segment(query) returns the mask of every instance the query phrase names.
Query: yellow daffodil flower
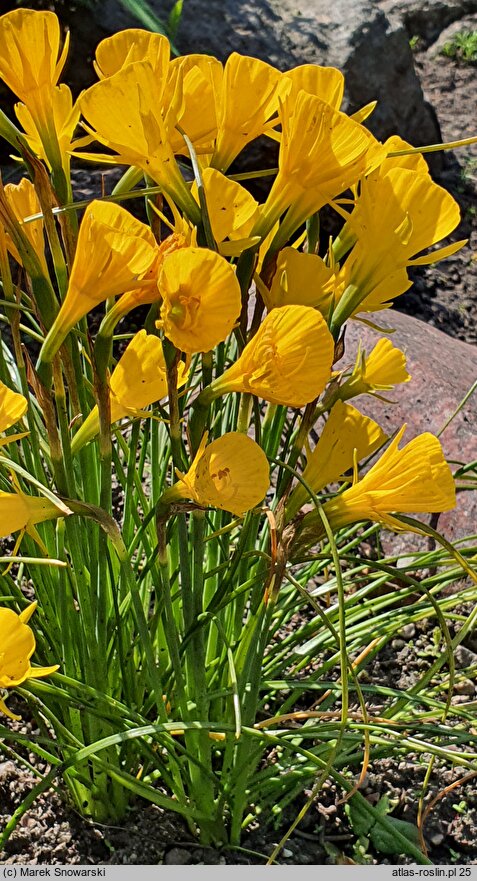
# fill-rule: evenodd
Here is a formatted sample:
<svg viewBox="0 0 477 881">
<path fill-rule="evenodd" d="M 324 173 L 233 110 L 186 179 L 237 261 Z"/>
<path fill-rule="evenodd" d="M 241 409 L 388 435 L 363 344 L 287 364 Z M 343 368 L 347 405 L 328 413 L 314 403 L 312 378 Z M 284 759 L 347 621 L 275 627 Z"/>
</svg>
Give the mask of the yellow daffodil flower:
<svg viewBox="0 0 477 881">
<path fill-rule="evenodd" d="M 71 151 L 90 143 L 92 138 L 90 136 L 74 139 L 74 133 L 79 123 L 80 111 L 78 102 L 73 103 L 72 93 L 68 86 L 63 84 L 52 89 L 50 96 L 50 124 L 56 135 L 62 166 L 67 177 L 70 173 L 70 157 Z M 40 159 L 44 160 L 51 170 L 52 165 L 48 151 L 43 143 L 41 135 L 31 111 L 27 105 L 20 103 L 15 106 L 16 116 L 23 129 L 30 148 Z"/>
<path fill-rule="evenodd" d="M 117 296 L 129 290 L 144 277 L 156 256 L 156 243 L 150 228 L 141 222 L 119 205 L 94 200 L 86 210 L 80 226 L 75 256 L 71 271 L 67 293 L 56 319 L 44 343 L 40 357 L 43 362 L 50 362 L 72 327 L 95 306 L 109 298 Z"/>
<path fill-rule="evenodd" d="M 110 382 L 111 402 L 111 425 L 127 416 L 132 418 L 145 415 L 144 408 L 166 396 L 168 392 L 166 367 L 161 340 L 153 335 L 148 335 L 145 330 L 141 330 L 134 336 L 111 374 Z M 73 438 L 71 448 L 73 456 L 83 446 L 95 437 L 99 431 L 99 417 L 97 405 L 95 406 Z M 188 370 L 181 361 L 178 370 L 178 388 L 187 382 Z"/>
<path fill-rule="evenodd" d="M 165 83 L 167 78 L 170 58 L 170 45 L 168 39 L 163 35 L 140 29 L 125 29 L 106 38 L 99 43 L 96 50 L 93 64 L 99 79 L 103 79 L 112 76 L 127 65 L 139 61 L 148 61 L 151 65 L 157 78 Z"/>
<path fill-rule="evenodd" d="M 232 53 L 227 60 L 224 68 L 222 85 L 217 104 L 217 137 L 214 152 L 210 163 L 213 167 L 225 172 L 237 156 L 247 144 L 277 124 L 276 114 L 279 106 L 279 91 L 282 75 L 277 69 L 259 59 Z"/>
<path fill-rule="evenodd" d="M 116 73 L 90 87 L 79 99 L 82 112 L 87 122 L 86 129 L 94 138 L 118 154 L 114 156 L 99 156 L 99 160 L 135 166 L 140 168 L 158 184 L 197 225 L 200 221 L 200 212 L 187 187 L 174 156 L 174 144 L 179 149 L 183 142 L 182 136 L 175 130 L 183 103 L 182 89 L 180 81 L 173 95 L 165 93 L 166 84 L 159 81 L 153 68 L 148 61 L 139 61 L 127 65 Z M 84 156 L 98 162 L 98 154 Z"/>
<path fill-rule="evenodd" d="M 20 420 L 28 408 L 28 402 L 24 396 L 13 391 L 0 381 L 0 432 L 4 432 Z M 0 437 L 0 447 L 26 436 L 23 434 Z"/>
<path fill-rule="evenodd" d="M 405 292 L 411 285 L 407 273 L 407 266 L 430 264 L 454 253 L 465 243 L 461 241 L 420 256 L 421 252 L 448 236 L 460 222 L 460 207 L 448 192 L 433 182 L 428 174 L 406 168 L 390 168 L 386 175 L 372 174 L 363 183 L 360 197 L 348 222 L 356 237 L 356 243 L 341 269 L 338 278 L 342 285 L 343 292 L 339 298 L 335 320 L 342 324 L 349 317 L 361 312 L 375 311 L 390 307 L 393 298 Z"/>
<path fill-rule="evenodd" d="M 240 288 L 233 267 L 220 255 L 207 249 L 190 247 L 173 252 L 164 259 L 158 285 L 163 298 L 160 313 L 161 319 L 160 324 L 166 335 L 179 350 L 189 353 L 209 351 L 228 336 L 240 314 L 241 306 Z"/>
<path fill-rule="evenodd" d="M 314 450 L 308 455 L 303 477 L 306 482 L 315 493 L 319 493 L 323 488 L 338 480 L 359 461 L 375 452 L 385 441 L 387 437 L 377 423 L 362 414 L 351 405 L 338 401 L 332 408 Z M 286 510 L 287 520 L 291 520 L 309 498 L 305 488 L 300 482 L 292 492 Z"/>
<path fill-rule="evenodd" d="M 282 94 L 286 92 L 294 100 L 302 90 L 321 99 L 339 112 L 342 103 L 344 91 L 344 74 L 336 68 L 330 67 L 325 67 L 315 64 L 304 64 L 283 73 Z"/>
<path fill-rule="evenodd" d="M 311 306 L 318 308 L 322 315 L 327 318 L 332 299 L 334 273 L 318 255 L 301 252 L 292 247 L 287 247 L 280 251 L 278 255 L 275 274 L 269 291 L 260 289 L 267 310 L 280 306 L 293 304 Z"/>
<path fill-rule="evenodd" d="M 174 59 L 169 66 L 169 75 L 164 100 L 169 102 L 179 87 L 182 98 L 182 103 L 178 112 L 176 131 L 171 134 L 171 144 L 175 153 L 186 155 L 190 153 L 178 128 L 184 130 L 203 164 L 208 166 L 217 134 L 217 96 L 220 90 L 223 77 L 223 66 L 214 56 L 192 54 Z"/>
<path fill-rule="evenodd" d="M 46 152 L 53 165 L 58 158 L 58 146 L 51 108 L 51 96 L 66 61 L 69 40 L 67 35 L 60 56 L 60 28 L 57 16 L 50 11 L 35 11 L 28 9 L 16 9 L 0 17 L 0 44 L 2 48 L 0 59 L 0 77 L 27 107 Z"/>
<path fill-rule="evenodd" d="M 272 403 L 299 408 L 312 401 L 320 395 L 329 379 L 334 355 L 334 343 L 325 321 L 320 313 L 310 307 L 290 305 L 274 309 L 268 314 L 255 335 L 245 347 L 238 360 L 201 393 L 204 403 L 228 392 L 247 392 L 262 398 Z"/>
<path fill-rule="evenodd" d="M 48 272 L 45 251 L 44 228 L 43 219 L 25 222 L 25 218 L 41 213 L 41 206 L 33 184 L 24 176 L 18 184 L 7 184 L 4 189 L 5 198 L 15 217 L 18 221 L 24 234 L 28 240 L 46 276 Z M 17 247 L 11 237 L 7 234 L 7 248 L 18 263 L 22 264 L 22 260 Z"/>
<path fill-rule="evenodd" d="M 20 531 L 12 556 L 16 553 L 25 532 L 35 541 L 47 556 L 47 551 L 35 527 L 39 523 L 60 517 L 68 516 L 72 512 L 58 499 L 55 503 L 48 498 L 28 496 L 21 491 L 16 480 L 14 480 L 17 491 L 11 494 L 0 490 L 0 539 Z"/>
<path fill-rule="evenodd" d="M 408 382 L 411 378 L 406 369 L 406 356 L 399 348 L 395 347 L 389 339 L 381 338 L 368 357 L 364 351 L 359 350 L 354 368 L 350 376 L 339 388 L 339 398 L 344 401 L 361 394 L 373 394 L 377 392 L 390 390 L 399 384 Z"/>
<path fill-rule="evenodd" d="M 280 119 L 282 130 L 279 158 L 279 170 L 252 234 L 265 236 L 273 225 L 288 208 L 288 213 L 278 234 L 280 240 L 276 248 L 282 245 L 299 225 L 324 205 L 353 184 L 364 174 L 385 158 L 383 146 L 360 124 L 313 95 L 301 91 L 292 99 L 289 95 L 280 106 Z"/>
<path fill-rule="evenodd" d="M 40 678 L 50 675 L 60 668 L 58 664 L 47 667 L 32 667 L 30 661 L 36 647 L 36 641 L 32 630 L 27 623 L 37 607 L 37 602 L 33 602 L 19 614 L 8 608 L 0 607 L 0 689 L 14 688 L 30 678 Z M 0 711 L 12 719 L 18 721 L 21 717 L 13 714 L 7 707 L 4 700 L 0 698 Z"/>
<path fill-rule="evenodd" d="M 202 178 L 206 201 L 212 232 L 220 253 L 226 256 L 239 256 L 242 251 L 260 241 L 258 237 L 251 238 L 249 234 L 258 215 L 259 208 L 258 203 L 248 191 L 237 182 L 230 179 L 214 168 L 209 167 L 203 170 Z M 194 182 L 191 193 L 199 205 L 198 188 Z"/>
<path fill-rule="evenodd" d="M 215 507 L 240 517 L 262 502 L 270 483 L 269 466 L 267 458 L 260 446 L 248 436 L 238 432 L 229 432 L 207 446 L 207 435 L 203 438 L 193 462 L 187 474 L 178 473 L 180 480 L 162 495 L 161 502 L 168 504 L 181 498 L 190 499 L 202 507 Z"/>
<path fill-rule="evenodd" d="M 449 466 L 445 460 L 439 439 L 429 433 L 421 434 L 399 449 L 399 443 L 405 431 L 405 424 L 387 449 L 367 473 L 344 492 L 324 504 L 323 509 L 334 531 L 348 524 L 365 520 L 377 522 L 395 531 L 403 530 L 403 525 L 391 514 L 396 513 L 441 512 L 451 510 L 455 505 L 455 485 Z M 322 521 L 318 511 L 312 511 L 304 517 L 299 539 L 300 545 L 309 544 L 323 537 Z"/>
</svg>

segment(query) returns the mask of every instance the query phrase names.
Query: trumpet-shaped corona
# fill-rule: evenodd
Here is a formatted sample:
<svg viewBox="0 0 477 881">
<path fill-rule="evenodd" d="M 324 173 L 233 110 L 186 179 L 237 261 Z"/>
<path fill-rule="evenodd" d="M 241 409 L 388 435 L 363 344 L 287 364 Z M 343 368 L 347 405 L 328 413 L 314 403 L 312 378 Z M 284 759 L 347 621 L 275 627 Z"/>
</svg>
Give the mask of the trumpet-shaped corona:
<svg viewBox="0 0 477 881">
<path fill-rule="evenodd" d="M 449 466 L 445 460 L 439 439 L 429 433 L 420 434 L 400 449 L 399 444 L 405 430 L 405 424 L 387 449 L 363 477 L 342 493 L 324 504 L 323 509 L 331 527 L 335 531 L 348 524 L 368 520 L 380 523 L 393 530 L 402 530 L 403 526 L 393 513 L 441 512 L 451 510 L 455 505 L 455 485 Z M 298 540 L 300 546 L 313 543 L 324 535 L 320 514 L 317 510 L 305 515 Z"/>
<path fill-rule="evenodd" d="M 201 395 L 204 402 L 229 392 L 248 392 L 272 403 L 299 408 L 314 400 L 320 395 L 329 379 L 334 355 L 334 342 L 322 315 L 311 307 L 290 305 L 274 309 L 268 314 L 255 335 L 245 347 L 238 360 L 210 385 Z"/>
<path fill-rule="evenodd" d="M 314 449 L 307 458 L 307 464 L 302 477 L 314 492 L 318 493 L 325 487 L 341 478 L 354 464 L 371 455 L 385 442 L 387 436 L 376 422 L 362 414 L 351 405 L 338 401 L 332 408 L 316 445 Z M 305 488 L 300 482 L 291 494 L 287 507 L 287 520 L 291 519 L 309 498 Z"/>
<path fill-rule="evenodd" d="M 180 498 L 191 499 L 198 505 L 205 507 L 213 507 L 228 511 L 237 516 L 241 516 L 262 502 L 270 483 L 269 466 L 266 455 L 258 444 L 246 435 L 238 432 L 230 432 L 207 445 L 207 436 L 204 436 L 190 469 L 186 474 L 179 473 L 179 481 L 163 494 L 161 501 L 168 504 Z"/>
<path fill-rule="evenodd" d="M 123 208 L 113 203 L 93 201 L 86 210 L 80 228 L 75 256 L 71 271 L 67 293 L 60 310 L 42 348 L 41 357 L 43 361 L 50 361 L 73 326 L 94 307 L 105 300 L 119 295 L 131 289 L 147 272 L 155 258 L 157 249 L 154 237 L 149 227 L 139 221 Z"/>
<path fill-rule="evenodd" d="M 32 667 L 30 661 L 36 647 L 36 641 L 32 630 L 27 623 L 38 605 L 34 602 L 19 614 L 8 608 L 0 607 L 0 688 L 6 689 L 16 687 L 30 678 L 40 678 L 50 675 L 60 668 L 58 664 L 46 667 Z M 3 699 L 0 699 L 0 711 L 12 719 L 16 720 L 20 718 L 12 713 L 7 707 Z"/>
<path fill-rule="evenodd" d="M 190 247 L 175 251 L 164 259 L 158 285 L 163 298 L 161 309 L 161 325 L 166 335 L 179 350 L 189 353 L 209 351 L 228 336 L 240 314 L 241 306 L 240 287 L 233 268 L 222 256 L 210 250 Z"/>
<path fill-rule="evenodd" d="M 166 396 L 168 391 L 166 367 L 161 340 L 157 337 L 141 329 L 132 339 L 111 375 L 110 381 L 111 403 L 111 425 L 126 416 L 133 418 L 144 414 L 144 408 Z M 71 449 L 73 455 L 83 446 L 95 437 L 99 431 L 99 415 L 97 406 L 95 406 L 72 440 Z M 178 387 L 183 386 L 187 380 L 188 372 L 184 364 L 180 362 L 178 372 Z"/>
</svg>

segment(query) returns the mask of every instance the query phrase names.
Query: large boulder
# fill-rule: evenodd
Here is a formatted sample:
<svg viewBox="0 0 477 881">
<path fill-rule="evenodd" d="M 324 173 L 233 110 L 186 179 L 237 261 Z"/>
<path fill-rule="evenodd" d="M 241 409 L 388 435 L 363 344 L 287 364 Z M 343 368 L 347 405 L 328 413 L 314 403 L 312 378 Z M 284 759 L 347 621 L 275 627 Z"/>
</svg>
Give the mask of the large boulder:
<svg viewBox="0 0 477 881">
<path fill-rule="evenodd" d="M 358 398 L 355 403 L 359 410 L 377 421 L 387 433 L 391 434 L 407 422 L 405 441 L 427 430 L 437 435 L 477 379 L 477 348 L 453 338 L 419 320 L 392 310 L 370 315 L 371 320 L 380 326 L 394 329 L 388 335 L 393 344 L 405 351 L 412 380 L 383 395 L 393 400 L 395 404 L 386 404 L 367 396 Z M 446 457 L 454 463 L 468 463 L 477 460 L 477 390 L 443 432 L 440 438 Z M 477 490 L 459 493 L 456 510 L 440 515 L 439 528 L 449 540 L 477 533 Z M 368 354 L 381 336 L 368 327 L 355 322 L 349 322 L 346 338 L 346 353 L 340 367 L 353 362 L 360 338 Z"/>
<path fill-rule="evenodd" d="M 437 39 L 440 33 L 451 24 L 477 12 L 477 0 L 378 0 L 379 7 L 388 15 L 402 22 L 406 28 L 409 37 L 418 37 L 426 43 L 430 43 Z"/>
</svg>

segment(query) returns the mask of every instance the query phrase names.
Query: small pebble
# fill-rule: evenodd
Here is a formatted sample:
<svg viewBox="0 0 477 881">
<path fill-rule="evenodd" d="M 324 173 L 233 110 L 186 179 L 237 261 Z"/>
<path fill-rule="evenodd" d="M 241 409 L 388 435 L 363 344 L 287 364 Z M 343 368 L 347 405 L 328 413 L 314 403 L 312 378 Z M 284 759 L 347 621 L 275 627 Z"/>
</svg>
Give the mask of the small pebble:
<svg viewBox="0 0 477 881">
<path fill-rule="evenodd" d="M 472 666 L 477 664 L 477 655 L 469 649 L 462 645 L 459 645 L 455 651 L 455 657 L 456 665 L 461 668 Z"/>
<path fill-rule="evenodd" d="M 404 626 L 401 631 L 401 635 L 403 639 L 408 640 L 412 639 L 416 633 L 416 628 L 413 622 L 409 624 Z"/>
<path fill-rule="evenodd" d="M 165 865 L 186 865 L 191 863 L 191 853 L 183 848 L 177 847 L 173 847 L 166 855 L 164 861 Z"/>
<path fill-rule="evenodd" d="M 399 638 L 396 638 L 391 641 L 391 647 L 396 651 L 400 650 L 405 647 L 406 644 L 404 640 Z"/>
<path fill-rule="evenodd" d="M 465 679 L 461 681 L 454 684 L 454 692 L 459 695 L 466 695 L 471 696 L 475 695 L 475 691 L 476 691 L 474 683 L 470 679 Z"/>
</svg>

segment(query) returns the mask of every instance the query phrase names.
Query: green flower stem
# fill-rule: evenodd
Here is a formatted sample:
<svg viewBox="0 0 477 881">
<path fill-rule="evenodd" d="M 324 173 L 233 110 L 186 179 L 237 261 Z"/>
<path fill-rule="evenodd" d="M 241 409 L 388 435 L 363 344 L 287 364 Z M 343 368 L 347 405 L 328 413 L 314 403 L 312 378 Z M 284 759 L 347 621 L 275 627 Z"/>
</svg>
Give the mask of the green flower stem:
<svg viewBox="0 0 477 881">
<path fill-rule="evenodd" d="M 240 404 L 237 423 L 237 431 L 247 435 L 250 423 L 250 418 L 253 399 L 252 395 L 247 393 L 241 393 Z"/>
</svg>

